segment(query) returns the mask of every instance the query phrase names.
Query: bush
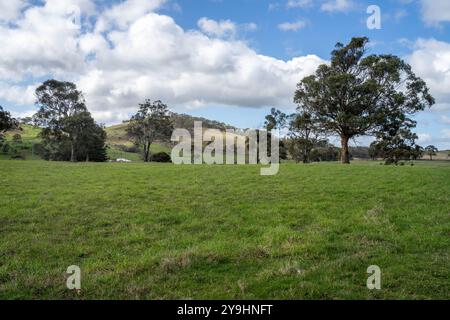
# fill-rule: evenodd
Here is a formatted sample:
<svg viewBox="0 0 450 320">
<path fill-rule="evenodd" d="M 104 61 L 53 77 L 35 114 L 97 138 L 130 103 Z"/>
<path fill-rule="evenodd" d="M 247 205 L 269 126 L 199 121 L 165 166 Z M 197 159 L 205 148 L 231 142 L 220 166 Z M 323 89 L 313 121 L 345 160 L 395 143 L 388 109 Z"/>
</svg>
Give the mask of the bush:
<svg viewBox="0 0 450 320">
<path fill-rule="evenodd" d="M 135 145 L 131 146 L 121 145 L 116 145 L 115 147 L 121 151 L 131 153 L 140 153 L 140 151 L 139 147 Z"/>
<path fill-rule="evenodd" d="M 22 150 L 18 148 L 13 148 L 12 150 L 11 159 L 16 160 L 26 160 L 26 157 L 27 155 L 25 150 Z"/>
<path fill-rule="evenodd" d="M 151 156 L 150 161 L 153 162 L 168 163 L 172 162 L 171 160 L 171 156 L 168 154 L 164 152 L 160 152 L 162 153 L 157 153 Z"/>
<path fill-rule="evenodd" d="M 1 152 L 5 154 L 9 153 L 10 147 L 11 146 L 7 143 L 5 143 L 2 145 Z"/>
<path fill-rule="evenodd" d="M 22 144 L 22 138 L 20 134 L 14 134 L 13 139 L 12 137 L 12 142 L 17 145 L 18 144 Z"/>
</svg>

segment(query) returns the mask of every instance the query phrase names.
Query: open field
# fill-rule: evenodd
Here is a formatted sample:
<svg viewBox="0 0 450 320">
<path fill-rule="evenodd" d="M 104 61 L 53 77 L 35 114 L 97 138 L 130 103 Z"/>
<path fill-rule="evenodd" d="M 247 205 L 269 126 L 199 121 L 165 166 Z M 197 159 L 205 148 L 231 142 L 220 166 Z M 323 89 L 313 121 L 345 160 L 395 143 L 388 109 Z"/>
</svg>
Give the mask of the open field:
<svg viewBox="0 0 450 320">
<path fill-rule="evenodd" d="M 148 164 L 77 164 L 36 161 L 4 161 L 0 162 L 0 299 L 36 298 L 65 299 L 121 298 L 126 299 L 206 298 L 243 299 L 411 299 L 450 298 L 450 182 L 450 164 L 423 162 L 413 167 L 382 166 L 372 162 L 361 162 L 346 166 L 331 163 L 307 165 L 284 164 L 277 176 L 261 177 L 257 166 L 183 166 Z M 82 269 L 82 291 L 78 294 L 65 288 L 66 267 L 77 264 Z M 369 291 L 366 287 L 368 265 L 379 265 L 382 271 L 382 291 Z"/>
</svg>

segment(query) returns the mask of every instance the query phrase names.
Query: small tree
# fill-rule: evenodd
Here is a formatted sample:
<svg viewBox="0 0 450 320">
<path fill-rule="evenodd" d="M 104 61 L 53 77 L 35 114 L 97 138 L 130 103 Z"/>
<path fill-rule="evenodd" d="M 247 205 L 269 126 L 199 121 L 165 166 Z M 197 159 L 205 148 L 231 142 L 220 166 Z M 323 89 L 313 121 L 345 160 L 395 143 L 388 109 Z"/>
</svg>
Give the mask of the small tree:
<svg viewBox="0 0 450 320">
<path fill-rule="evenodd" d="M 388 133 L 384 135 L 379 137 L 378 141 L 372 143 L 371 147 L 376 155 L 381 157 L 386 160 L 386 164 L 396 164 L 396 166 L 401 159 L 407 160 L 414 159 L 417 155 L 419 148 L 415 143 L 415 142 L 418 137 L 406 127 L 402 127 L 395 132 L 391 134 Z"/>
<path fill-rule="evenodd" d="M 369 151 L 368 149 L 370 159 L 372 160 L 376 160 L 379 156 L 380 158 L 380 150 L 378 150 L 378 142 L 376 141 L 372 143 L 371 144 L 369 147 Z"/>
<path fill-rule="evenodd" d="M 89 112 L 85 111 L 66 118 L 64 122 L 65 126 L 76 138 L 75 151 L 76 149 L 75 158 L 76 161 L 90 161 L 101 162 L 106 161 L 107 157 L 106 150 L 106 133 L 102 126 L 98 125 L 94 120 Z"/>
<path fill-rule="evenodd" d="M 425 151 L 423 147 L 419 145 L 416 145 L 413 151 L 411 156 L 413 161 L 414 160 L 420 159 L 422 158 Z"/>
<path fill-rule="evenodd" d="M 3 136 L 6 131 L 18 128 L 18 121 L 12 117 L 11 117 L 10 113 L 4 110 L 2 106 L 0 106 L 0 137 L 4 137 Z"/>
<path fill-rule="evenodd" d="M 144 103 L 139 105 L 140 106 L 139 110 L 131 119 L 127 128 L 127 133 L 137 146 L 142 147 L 144 152 L 144 161 L 149 163 L 151 154 L 150 149 L 153 143 L 158 140 L 166 140 L 170 138 L 173 128 L 168 107 L 160 101 L 153 102 L 147 99 Z"/>
<path fill-rule="evenodd" d="M 278 134 L 280 135 L 281 134 L 281 130 L 285 128 L 287 124 L 288 120 L 288 116 L 284 113 L 281 111 L 274 108 L 272 108 L 270 114 L 265 117 L 266 120 L 264 124 L 264 128 L 268 131 L 275 130 L 273 129 L 278 130 Z"/>
<path fill-rule="evenodd" d="M 430 145 L 425 148 L 426 155 L 427 154 L 429 156 L 431 161 L 433 160 L 433 156 L 435 156 L 439 150 L 434 145 Z"/>
<path fill-rule="evenodd" d="M 298 84 L 294 99 L 300 109 L 311 114 L 314 122 L 318 122 L 322 128 L 340 136 L 341 140 L 342 154 L 341 159 L 342 163 L 350 163 L 349 142 L 351 138 L 363 135 L 374 135 L 378 132 L 383 131 L 392 123 L 408 121 L 408 117 L 415 113 L 433 105 L 435 101 L 430 94 L 425 82 L 413 73 L 411 67 L 399 58 L 392 55 L 371 55 L 364 58 L 368 42 L 368 38 L 353 38 L 348 45 L 338 43 L 332 53 L 331 64 L 319 66 L 315 74 L 305 78 Z"/>
<path fill-rule="evenodd" d="M 42 138 L 47 141 L 47 145 L 52 144 L 54 148 L 59 144 L 63 144 L 67 142 L 70 146 L 70 153 L 71 151 L 70 161 L 76 161 L 76 148 L 79 136 L 77 129 L 70 118 L 87 111 L 84 98 L 81 92 L 77 90 L 76 85 L 69 82 L 63 82 L 55 80 L 48 80 L 36 89 L 36 95 L 37 99 L 36 103 L 39 107 L 38 111 L 34 116 L 35 123 L 43 127 L 41 134 Z"/>
<path fill-rule="evenodd" d="M 309 163 L 311 151 L 319 140 L 319 136 L 321 132 L 317 125 L 313 120 L 310 113 L 300 111 L 299 113 L 290 116 L 289 136 L 291 139 L 290 148 L 290 152 L 293 157 L 298 161 L 302 161 L 304 163 Z"/>
<path fill-rule="evenodd" d="M 65 161 L 69 160 L 73 162 L 83 160 L 102 161 L 106 161 L 106 133 L 102 127 L 96 124 L 90 113 L 88 112 L 83 95 L 76 87 L 73 83 L 54 80 L 48 80 L 36 89 L 37 104 L 40 108 L 33 118 L 35 123 L 43 128 L 40 134 L 44 150 L 43 154 L 44 158 L 52 160 L 60 160 Z"/>
</svg>

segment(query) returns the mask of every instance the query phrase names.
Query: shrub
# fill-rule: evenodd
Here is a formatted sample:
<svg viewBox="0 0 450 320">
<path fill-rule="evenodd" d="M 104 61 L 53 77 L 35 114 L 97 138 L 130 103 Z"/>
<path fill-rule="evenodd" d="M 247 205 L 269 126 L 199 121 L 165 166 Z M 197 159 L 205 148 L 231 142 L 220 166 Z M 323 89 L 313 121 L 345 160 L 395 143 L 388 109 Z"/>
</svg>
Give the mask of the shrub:
<svg viewBox="0 0 450 320">
<path fill-rule="evenodd" d="M 121 145 L 116 145 L 116 148 L 120 150 L 121 151 L 131 153 L 140 153 L 140 151 L 139 147 L 135 145 L 131 146 Z"/>
<path fill-rule="evenodd" d="M 151 156 L 150 160 L 153 162 L 168 163 L 172 162 L 171 161 L 171 156 L 168 154 L 164 152 L 160 152 L 162 153 L 157 153 Z"/>
<path fill-rule="evenodd" d="M 11 159 L 16 160 L 26 160 L 26 151 L 18 148 L 12 148 Z"/>
<path fill-rule="evenodd" d="M 22 138 L 20 134 L 14 134 L 12 138 L 12 142 L 15 144 L 22 144 Z"/>
<path fill-rule="evenodd" d="M 4 143 L 2 146 L 1 151 L 2 153 L 6 154 L 8 153 L 10 149 L 10 145 L 8 143 Z"/>
</svg>

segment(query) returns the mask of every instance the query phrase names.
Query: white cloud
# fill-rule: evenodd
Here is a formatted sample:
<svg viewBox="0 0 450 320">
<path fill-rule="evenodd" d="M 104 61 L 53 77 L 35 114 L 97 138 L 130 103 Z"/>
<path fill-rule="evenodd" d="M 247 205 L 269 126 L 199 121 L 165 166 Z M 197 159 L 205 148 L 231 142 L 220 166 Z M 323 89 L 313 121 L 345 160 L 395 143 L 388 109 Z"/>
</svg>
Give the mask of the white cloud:
<svg viewBox="0 0 450 320">
<path fill-rule="evenodd" d="M 2 0 L 4 1 L 0 1 L 0 23 L 4 22 L 8 22 L 14 20 L 18 18 L 20 14 L 22 9 L 26 6 L 26 1 L 24 0 Z"/>
<path fill-rule="evenodd" d="M 0 56 L 0 98 L 18 104 L 31 104 L 34 87 L 30 83 L 30 78 L 33 83 L 47 77 L 54 77 L 64 80 L 74 81 L 85 94 L 88 106 L 97 120 L 108 123 L 117 122 L 128 117 L 145 98 L 161 99 L 171 106 L 183 109 L 213 105 L 245 106 L 249 107 L 284 106 L 292 105 L 292 97 L 296 84 L 301 78 L 314 72 L 318 65 L 326 62 L 313 54 L 285 61 L 258 54 L 244 42 L 223 35 L 234 30 L 254 30 L 257 26 L 253 24 L 236 25 L 233 21 L 212 23 L 210 19 L 204 19 L 200 26 L 201 31 L 184 30 L 170 17 L 154 12 L 164 1 L 147 1 L 129 0 L 112 7 L 101 9 L 88 0 L 55 0 L 47 0 L 44 5 L 36 5 L 25 10 L 23 16 L 15 21 L 16 27 L 0 26 L 0 43 L 6 43 Z M 75 28 L 65 7 L 75 3 L 82 4 L 84 28 Z M 95 15 L 95 25 L 90 25 L 86 15 Z"/>
<path fill-rule="evenodd" d="M 214 20 L 203 17 L 203 18 L 199 19 L 198 23 L 198 27 L 199 27 L 201 31 L 208 35 L 221 37 L 233 35 L 235 34 L 237 29 L 236 24 L 229 20 L 216 21 Z"/>
<path fill-rule="evenodd" d="M 416 74 L 425 80 L 430 88 L 432 95 L 437 99 L 437 105 L 432 109 L 443 111 L 450 111 L 450 44 L 432 39 L 420 39 L 416 41 L 413 53 L 408 58 L 408 60 Z"/>
<path fill-rule="evenodd" d="M 431 135 L 427 133 L 419 133 L 417 134 L 418 138 L 417 142 L 420 146 L 421 145 L 429 143 L 433 140 Z"/>
<path fill-rule="evenodd" d="M 355 7 L 355 3 L 351 0 L 321 0 L 317 1 L 309 0 L 288 0 L 285 6 L 289 9 L 302 8 L 302 9 L 311 7 L 318 3 L 322 11 L 329 12 L 347 12 L 351 10 Z M 274 7 L 276 6 L 269 6 L 269 8 Z"/>
<path fill-rule="evenodd" d="M 44 6 L 36 6 L 28 8 L 20 19 L 16 20 L 14 29 L 8 26 L 0 26 L 0 43 L 2 43 L 2 52 L 0 56 L 0 77 L 4 80 L 19 80 L 27 75 L 35 77 L 43 76 L 49 73 L 57 75 L 64 73 L 73 72 L 77 73 L 84 68 L 84 57 L 78 46 L 78 37 L 80 33 L 80 26 L 75 23 L 80 20 L 78 15 L 81 11 L 85 14 L 94 11 L 95 5 L 89 0 L 47 0 Z"/>
<path fill-rule="evenodd" d="M 223 38 L 236 36 L 240 32 L 251 32 L 257 30 L 258 26 L 254 23 L 237 24 L 229 20 L 225 20 L 217 21 L 204 17 L 198 20 L 197 24 L 200 30 L 204 33 L 209 36 Z"/>
<path fill-rule="evenodd" d="M 288 0 L 287 5 L 288 8 L 303 8 L 311 6 L 313 2 L 312 0 Z"/>
<path fill-rule="evenodd" d="M 425 22 L 429 25 L 437 25 L 442 22 L 446 22 L 450 21 L 450 1 L 446 0 L 421 0 L 422 12 L 422 17 Z"/>
<path fill-rule="evenodd" d="M 353 9 L 354 5 L 352 1 L 350 0 L 328 0 L 321 5 L 321 9 L 322 11 L 331 12 L 346 12 L 352 9 Z"/>
<path fill-rule="evenodd" d="M 24 86 L 20 86 L 8 83 L 0 83 L 0 97 L 8 101 L 13 101 L 19 104 L 23 105 L 27 105 L 33 104 L 35 99 L 34 92 L 38 85 L 37 84 L 33 85 Z"/>
<path fill-rule="evenodd" d="M 444 130 L 441 130 L 442 135 L 445 139 L 446 138 L 450 139 L 450 129 L 443 129 Z"/>
<path fill-rule="evenodd" d="M 146 14 L 152 12 L 156 9 L 162 6 L 168 0 L 126 0 L 109 8 L 102 13 L 97 22 L 96 28 L 99 33 L 106 30 L 113 26 L 117 27 L 122 30 L 125 29 L 134 21 Z"/>
<path fill-rule="evenodd" d="M 295 22 L 289 23 L 290 22 L 283 23 L 278 25 L 278 28 L 283 31 L 297 31 L 305 27 L 308 24 L 304 21 L 300 20 Z"/>
<path fill-rule="evenodd" d="M 27 117 L 31 117 L 37 112 L 34 110 L 28 110 L 24 111 L 18 111 L 20 112 L 15 111 L 11 111 L 11 113 L 12 117 L 22 119 Z"/>
<path fill-rule="evenodd" d="M 318 65 L 324 61 L 315 56 L 298 57 L 287 62 L 260 55 L 240 41 L 211 38 L 198 32 L 185 32 L 169 17 L 152 13 L 138 19 L 127 31 L 115 33 L 109 37 L 113 47 L 99 52 L 93 68 L 81 76 L 79 83 L 94 109 L 100 109 L 105 105 L 118 110 L 133 110 L 138 102 L 145 98 L 161 99 L 171 104 L 180 105 L 187 107 L 212 104 L 257 107 L 272 105 L 281 105 L 290 103 L 296 82 L 303 76 L 312 73 Z"/>
</svg>

